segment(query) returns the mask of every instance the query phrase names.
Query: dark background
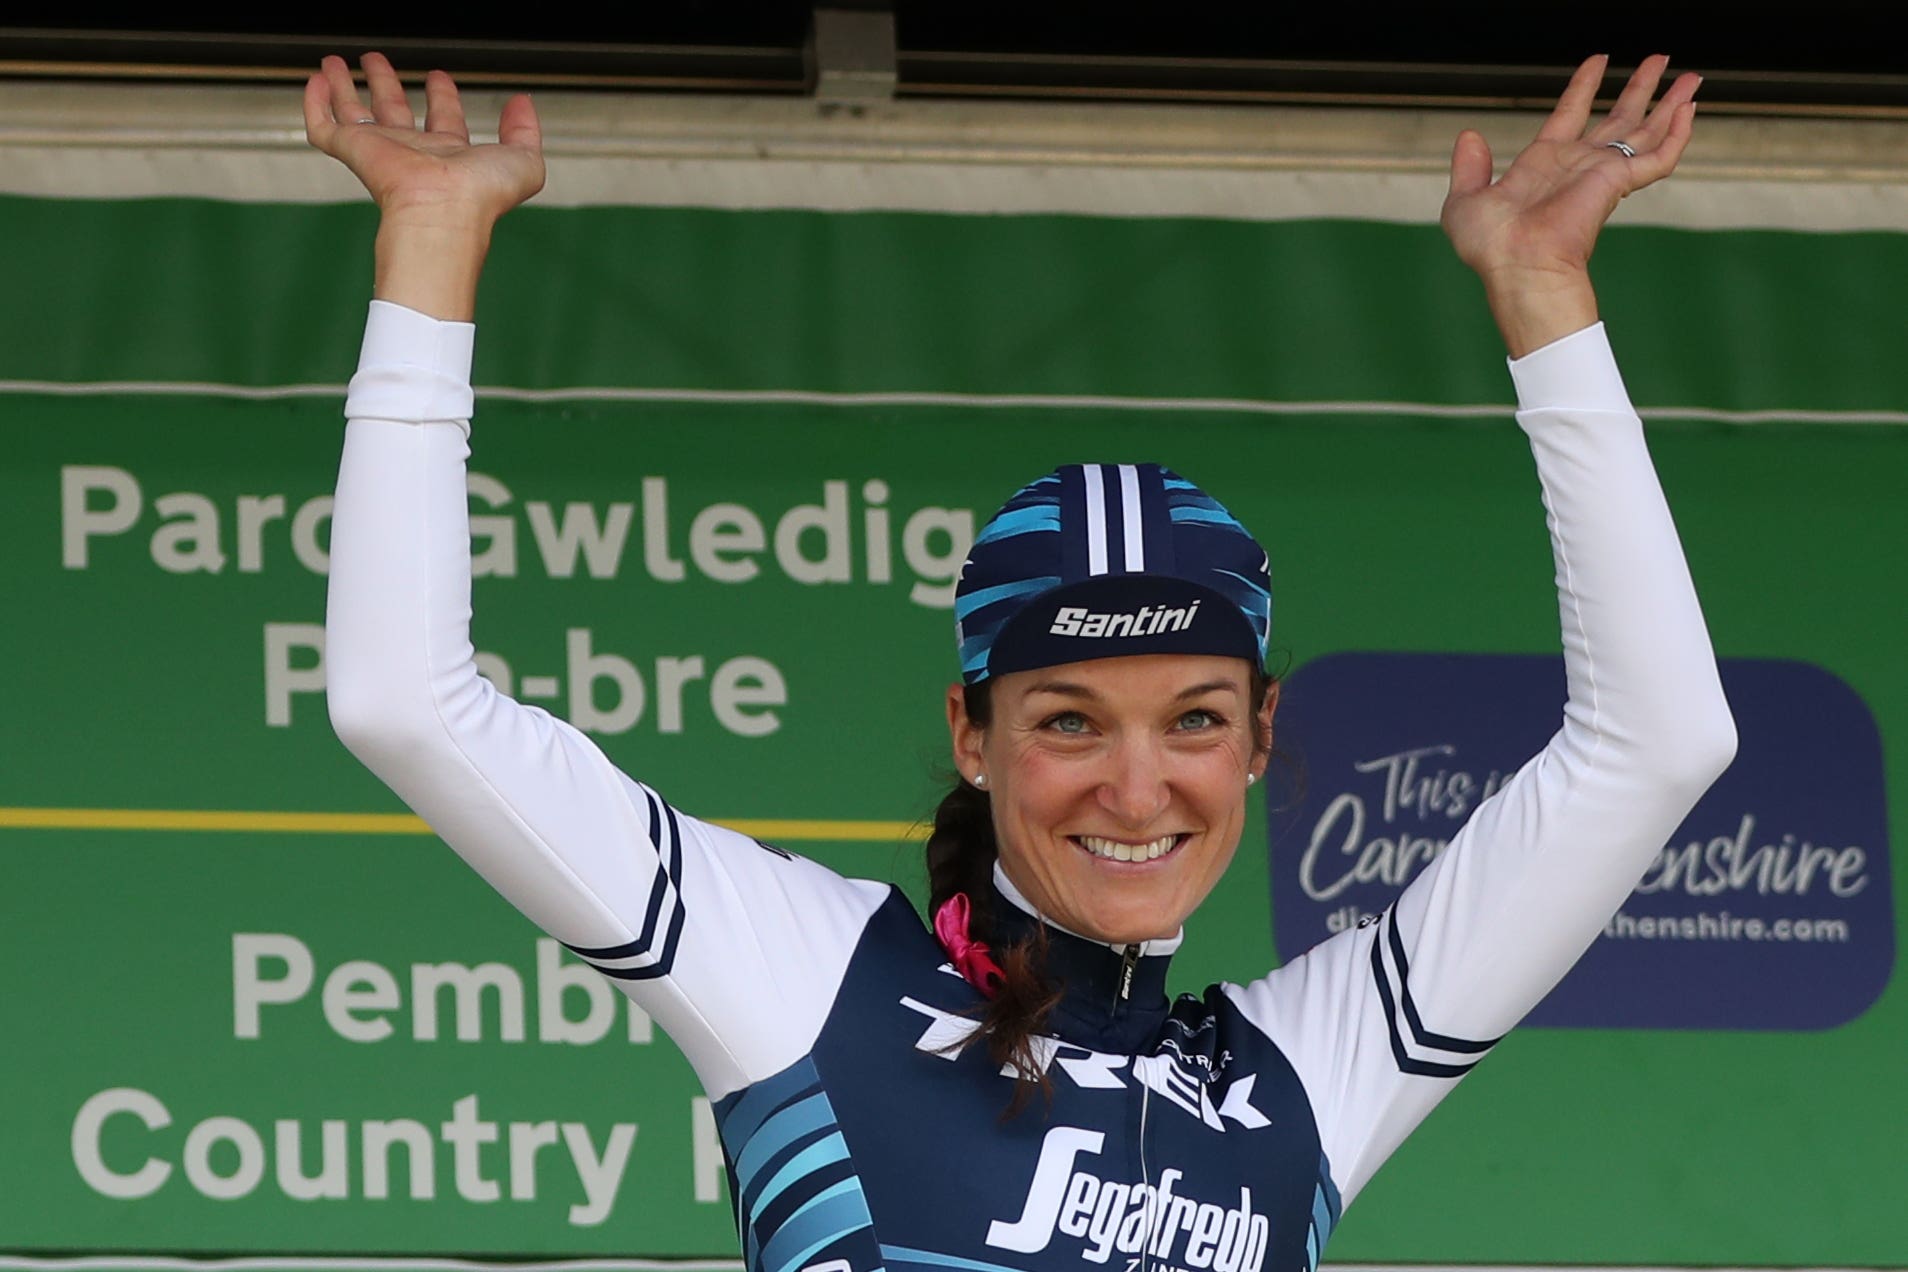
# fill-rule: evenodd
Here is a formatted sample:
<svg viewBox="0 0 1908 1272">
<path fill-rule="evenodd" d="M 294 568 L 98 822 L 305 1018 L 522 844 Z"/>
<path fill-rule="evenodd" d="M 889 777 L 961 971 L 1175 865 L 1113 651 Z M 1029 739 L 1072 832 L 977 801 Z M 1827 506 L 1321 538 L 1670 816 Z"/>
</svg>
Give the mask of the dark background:
<svg viewBox="0 0 1908 1272">
<path fill-rule="evenodd" d="M 892 36 L 855 52 L 891 69 L 895 96 L 1527 107 L 1553 98 L 1561 74 L 1587 53 L 1608 52 L 1620 68 L 1660 49 L 1706 74 L 1706 108 L 1755 113 L 1908 117 L 1908 54 L 1895 31 L 1903 9 L 1881 4 L 1595 6 L 1556 5 L 1378 6 L 1367 3 L 1020 4 L 837 0 L 828 7 L 890 15 Z M 333 6 L 256 10 L 241 18 L 194 18 L 154 7 L 12 9 L 0 22 L 0 76 L 273 81 L 303 75 L 321 52 L 382 48 L 404 67 L 440 65 L 469 81 L 630 91 L 827 93 L 827 57 L 816 58 L 816 4 L 683 2 L 617 5 L 588 18 L 564 9 L 518 10 L 510 20 L 462 9 L 439 15 Z"/>
</svg>

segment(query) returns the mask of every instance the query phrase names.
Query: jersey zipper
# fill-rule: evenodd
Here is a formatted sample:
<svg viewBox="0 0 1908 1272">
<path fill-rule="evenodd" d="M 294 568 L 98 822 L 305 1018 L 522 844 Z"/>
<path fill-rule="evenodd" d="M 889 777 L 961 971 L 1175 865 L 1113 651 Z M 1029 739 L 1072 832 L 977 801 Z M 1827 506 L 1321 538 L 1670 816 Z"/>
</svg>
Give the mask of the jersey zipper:
<svg viewBox="0 0 1908 1272">
<path fill-rule="evenodd" d="M 1115 1008 L 1129 1000 L 1133 978 L 1140 957 L 1142 946 L 1135 942 L 1124 947 L 1119 980 L 1118 995 Z"/>
</svg>

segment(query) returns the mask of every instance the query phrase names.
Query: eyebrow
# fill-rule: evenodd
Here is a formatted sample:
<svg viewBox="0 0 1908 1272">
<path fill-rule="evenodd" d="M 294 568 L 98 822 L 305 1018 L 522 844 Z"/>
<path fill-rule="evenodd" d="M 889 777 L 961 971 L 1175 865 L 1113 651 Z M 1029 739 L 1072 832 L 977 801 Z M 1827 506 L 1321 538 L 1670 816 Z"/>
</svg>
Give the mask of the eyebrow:
<svg viewBox="0 0 1908 1272">
<path fill-rule="evenodd" d="M 1218 691 L 1238 692 L 1238 687 L 1235 682 L 1227 680 L 1216 680 L 1206 682 L 1187 688 L 1175 696 L 1176 700 L 1181 700 L 1201 696 L 1207 693 Z"/>
<path fill-rule="evenodd" d="M 1103 698 L 1098 692 L 1081 683 L 1059 680 L 1039 682 L 1029 687 L 1027 694 L 1049 694 L 1082 698 L 1091 701 L 1099 701 Z M 1237 683 L 1221 679 L 1204 682 L 1188 687 L 1174 695 L 1174 701 L 1190 699 L 1215 691 L 1238 691 Z"/>
</svg>

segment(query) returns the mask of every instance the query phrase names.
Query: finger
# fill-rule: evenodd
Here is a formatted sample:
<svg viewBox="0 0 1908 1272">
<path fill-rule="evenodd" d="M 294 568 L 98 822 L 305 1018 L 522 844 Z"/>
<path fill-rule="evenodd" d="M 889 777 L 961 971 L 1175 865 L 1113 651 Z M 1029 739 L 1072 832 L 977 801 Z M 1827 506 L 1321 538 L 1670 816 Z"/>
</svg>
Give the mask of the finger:
<svg viewBox="0 0 1908 1272">
<path fill-rule="evenodd" d="M 361 60 L 371 98 L 373 116 L 381 126 L 412 129 L 416 126 L 415 118 L 396 72 L 384 55 L 368 51 Z"/>
<path fill-rule="evenodd" d="M 440 70 L 433 70 L 426 75 L 425 86 L 427 111 L 425 126 L 427 131 L 435 133 L 450 133 L 466 143 L 470 140 L 469 131 L 460 96 L 451 76 Z"/>
<path fill-rule="evenodd" d="M 1492 176 L 1492 158 L 1489 145 L 1482 135 L 1474 130 L 1467 129 L 1460 132 L 1454 145 L 1451 162 L 1447 202 L 1476 192 L 1489 186 Z"/>
<path fill-rule="evenodd" d="M 1665 136 L 1660 144 L 1630 161 L 1631 191 L 1636 190 L 1662 179 L 1674 171 L 1693 134 L 1693 120 L 1696 108 L 1695 101 L 1684 100 L 1675 108 Z"/>
<path fill-rule="evenodd" d="M 321 73 L 326 80 L 329 91 L 331 113 L 336 123 L 349 124 L 370 120 L 370 114 L 361 101 L 347 65 L 342 57 L 332 55 L 321 59 Z"/>
<path fill-rule="evenodd" d="M 1626 138 L 1641 125 L 1669 59 L 1663 55 L 1653 55 L 1644 60 L 1632 74 L 1607 117 L 1590 135 L 1593 141 L 1611 138 Z"/>
<path fill-rule="evenodd" d="M 535 107 L 528 94 L 519 94 L 510 98 L 503 107 L 499 122 L 499 141 L 503 144 L 527 149 L 540 156 L 542 141 L 540 124 Z"/>
<path fill-rule="evenodd" d="M 1669 133 L 1680 107 L 1693 100 L 1703 78 L 1696 73 L 1684 73 L 1672 84 L 1635 134 L 1632 143 L 1638 150 L 1657 147 Z"/>
<path fill-rule="evenodd" d="M 323 72 L 315 72 L 307 79 L 303 101 L 303 109 L 308 143 L 321 150 L 326 150 L 337 128 L 331 109 L 329 84 Z"/>
<path fill-rule="evenodd" d="M 1583 134 L 1608 60 L 1608 56 L 1599 54 L 1585 60 L 1576 70 L 1547 120 L 1537 134 L 1537 140 L 1554 141 L 1575 141 Z"/>
</svg>

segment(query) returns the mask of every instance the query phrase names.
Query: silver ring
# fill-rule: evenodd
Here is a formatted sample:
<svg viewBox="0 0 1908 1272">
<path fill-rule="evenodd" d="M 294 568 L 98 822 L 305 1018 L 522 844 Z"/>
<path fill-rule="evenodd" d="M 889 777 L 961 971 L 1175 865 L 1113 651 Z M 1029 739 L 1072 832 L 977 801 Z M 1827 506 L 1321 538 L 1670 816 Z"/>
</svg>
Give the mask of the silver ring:
<svg viewBox="0 0 1908 1272">
<path fill-rule="evenodd" d="M 354 122 L 359 125 L 370 124 L 374 124 L 378 121 L 371 117 L 366 117 L 355 120 Z"/>
<path fill-rule="evenodd" d="M 1605 143 L 1607 148 L 1617 149 L 1624 157 L 1631 159 L 1636 158 L 1636 151 L 1626 142 L 1618 140 Z"/>
</svg>

